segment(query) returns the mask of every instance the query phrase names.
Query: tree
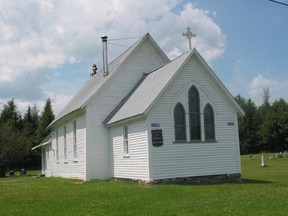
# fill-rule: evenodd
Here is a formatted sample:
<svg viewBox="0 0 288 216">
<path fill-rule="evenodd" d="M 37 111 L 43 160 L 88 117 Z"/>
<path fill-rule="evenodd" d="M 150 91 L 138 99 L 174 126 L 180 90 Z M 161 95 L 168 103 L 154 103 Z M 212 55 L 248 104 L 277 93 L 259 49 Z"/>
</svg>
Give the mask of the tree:
<svg viewBox="0 0 288 216">
<path fill-rule="evenodd" d="M 276 100 L 272 105 L 270 109 L 270 112 L 266 114 L 266 117 L 263 122 L 260 129 L 260 133 L 262 138 L 262 144 L 265 148 L 266 151 L 269 151 L 278 152 L 286 150 L 288 147 L 288 105 L 283 98 L 279 100 Z"/>
<path fill-rule="evenodd" d="M 23 132 L 27 138 L 27 141 L 31 147 L 35 147 L 38 143 L 39 145 L 36 131 L 37 131 L 39 119 L 37 107 L 35 105 L 32 108 L 29 106 L 23 118 Z M 41 155 L 39 151 L 30 151 L 25 160 L 24 166 L 27 167 L 40 168 L 41 160 Z"/>
<path fill-rule="evenodd" d="M 263 88 L 263 105 L 266 106 L 270 106 L 270 92 L 269 88 Z"/>
<path fill-rule="evenodd" d="M 269 88 L 264 88 L 263 91 L 263 101 L 262 105 L 258 108 L 258 112 L 262 123 L 264 122 L 271 110 L 269 109 L 271 109 L 270 100 L 270 92 Z"/>
<path fill-rule="evenodd" d="M 239 95 L 238 94 L 235 98 L 235 99 L 244 111 L 245 112 L 245 116 L 241 117 L 238 118 L 239 126 L 239 132 L 240 146 L 241 154 L 254 153 L 258 152 L 260 151 L 259 146 L 260 148 L 259 142 L 260 138 L 258 133 L 260 125 L 260 120 L 257 111 L 257 107 L 254 102 L 250 99 L 246 99 Z"/>
<path fill-rule="evenodd" d="M 40 155 L 39 151 L 31 151 L 31 148 L 36 145 L 41 141 L 49 134 L 50 130 L 47 129 L 47 126 L 54 120 L 54 116 L 50 99 L 47 99 L 44 109 L 39 119 L 38 112 L 36 105 L 32 109 L 29 105 L 22 121 L 21 113 L 17 111 L 17 108 L 14 99 L 10 99 L 4 107 L 0 115 L 0 177 L 5 176 L 5 172 L 7 169 L 11 169 L 23 167 L 27 168 L 40 166 Z"/>
<path fill-rule="evenodd" d="M 21 167 L 23 162 L 24 161 L 26 156 L 29 154 L 31 147 L 28 143 L 27 140 L 26 136 L 22 133 L 14 130 L 11 126 L 7 125 L 0 125 L 0 175 L 4 173 L 5 175 L 5 170 L 18 167 Z"/>
<path fill-rule="evenodd" d="M 1 125 L 5 124 L 10 126 L 11 127 L 16 130 L 21 131 L 23 126 L 22 123 L 21 114 L 17 110 L 16 104 L 14 103 L 14 99 L 9 100 L 5 106 L 4 104 L 4 108 L 1 113 L 0 119 L 0 123 Z"/>
<path fill-rule="evenodd" d="M 30 151 L 31 147 L 27 141 L 27 137 L 25 135 L 22 131 L 23 130 L 23 126 L 20 112 L 17 111 L 17 108 L 14 102 L 14 98 L 13 100 L 8 101 L 7 105 L 4 105 L 4 108 L 1 113 L 0 120 L 0 176 L 5 175 L 5 171 L 9 168 L 17 167 L 22 165 L 23 161 Z"/>
<path fill-rule="evenodd" d="M 49 97 L 46 101 L 46 103 L 39 119 L 39 122 L 37 130 L 37 140 L 39 144 L 51 131 L 51 129 L 47 129 L 47 128 L 52 121 L 53 121 L 55 117 L 53 113 L 52 106 L 50 98 Z"/>
<path fill-rule="evenodd" d="M 34 146 L 38 144 L 37 141 L 37 137 L 35 131 L 37 131 L 38 125 L 39 120 L 37 107 L 34 104 L 34 106 L 32 109 L 29 105 L 25 115 L 24 113 L 23 124 L 23 131 L 28 138 L 29 138 L 29 142 L 30 142 L 32 146 Z"/>
</svg>

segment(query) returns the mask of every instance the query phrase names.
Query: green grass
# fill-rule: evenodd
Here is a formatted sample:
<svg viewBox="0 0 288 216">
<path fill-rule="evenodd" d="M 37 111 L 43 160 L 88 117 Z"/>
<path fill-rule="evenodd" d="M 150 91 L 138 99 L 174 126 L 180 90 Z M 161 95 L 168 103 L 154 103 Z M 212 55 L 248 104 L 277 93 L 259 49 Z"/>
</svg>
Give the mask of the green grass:
<svg viewBox="0 0 288 216">
<path fill-rule="evenodd" d="M 97 181 L 83 182 L 75 180 L 56 178 L 34 178 L 30 176 L 24 177 L 8 177 L 0 179 L 0 215 L 103 215 L 163 215 L 167 216 L 186 215 L 262 215 L 288 215 L 288 157 L 281 159 L 267 160 L 267 167 L 263 168 L 261 166 L 260 155 L 256 155 L 256 160 L 249 161 L 248 156 L 242 156 L 242 183 L 232 182 L 220 183 L 198 184 L 142 185 L 133 182 L 113 181 Z"/>
</svg>

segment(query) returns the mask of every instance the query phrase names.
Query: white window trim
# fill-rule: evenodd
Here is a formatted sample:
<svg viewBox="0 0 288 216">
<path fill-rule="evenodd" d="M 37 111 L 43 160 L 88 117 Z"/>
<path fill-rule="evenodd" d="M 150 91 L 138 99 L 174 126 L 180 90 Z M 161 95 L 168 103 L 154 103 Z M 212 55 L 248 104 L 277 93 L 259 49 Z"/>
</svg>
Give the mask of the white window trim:
<svg viewBox="0 0 288 216">
<path fill-rule="evenodd" d="M 47 146 L 46 149 L 46 155 L 47 161 L 50 161 L 50 157 L 49 152 L 50 146 Z"/>
<path fill-rule="evenodd" d="M 217 112 L 217 107 L 215 104 L 214 100 L 209 95 L 205 89 L 204 89 L 196 83 L 192 82 L 192 86 L 191 83 L 188 84 L 182 88 L 174 99 L 173 103 L 171 103 L 171 111 L 173 115 L 171 115 L 171 121 L 174 122 L 174 113 L 174 109 L 177 104 L 177 103 L 181 103 L 183 106 L 185 110 L 186 114 L 186 137 L 187 143 L 198 143 L 197 141 L 191 140 L 190 133 L 189 107 L 188 94 L 190 88 L 194 85 L 198 91 L 199 92 L 200 108 L 200 132 L 201 138 L 199 141 L 199 143 L 212 142 L 217 142 L 218 133 L 217 132 L 217 122 L 218 117 Z M 214 123 L 215 141 L 205 141 L 204 109 L 207 103 L 208 103 L 212 106 L 214 113 Z M 172 136 L 174 143 L 178 143 L 176 139 L 174 131 Z"/>
<path fill-rule="evenodd" d="M 123 128 L 123 156 L 124 158 L 128 158 L 130 156 L 129 153 L 129 134 L 128 127 L 126 124 Z"/>
<path fill-rule="evenodd" d="M 78 152 L 77 137 L 77 125 L 76 121 L 77 120 L 73 121 L 73 161 L 76 162 L 78 161 Z"/>
<path fill-rule="evenodd" d="M 67 143 L 66 130 L 66 126 L 64 126 L 63 129 L 63 140 L 64 146 L 63 144 L 64 150 L 64 163 L 67 163 Z"/>
<path fill-rule="evenodd" d="M 59 140 L 58 134 L 58 130 L 55 131 L 56 135 L 56 162 L 59 162 L 59 141 L 58 138 Z"/>
</svg>

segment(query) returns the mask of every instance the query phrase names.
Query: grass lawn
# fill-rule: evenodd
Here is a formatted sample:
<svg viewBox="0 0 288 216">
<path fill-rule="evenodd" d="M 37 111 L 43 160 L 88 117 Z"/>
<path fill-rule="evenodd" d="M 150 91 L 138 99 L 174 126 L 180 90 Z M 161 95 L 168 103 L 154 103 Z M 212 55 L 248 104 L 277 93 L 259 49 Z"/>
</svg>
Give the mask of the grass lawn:
<svg viewBox="0 0 288 216">
<path fill-rule="evenodd" d="M 56 178 L 34 178 L 30 176 L 22 177 L 8 177 L 0 179 L 0 215 L 106 215 L 163 215 L 167 216 L 186 215 L 254 215 L 288 215 L 288 157 L 281 159 L 267 160 L 267 167 L 263 168 L 261 166 L 260 155 L 255 155 L 256 160 L 248 160 L 249 156 L 242 156 L 242 183 L 233 182 L 219 183 L 179 185 L 181 184 L 159 185 L 141 185 L 132 182 L 112 181 L 97 181 L 83 182 L 75 180 Z"/>
</svg>

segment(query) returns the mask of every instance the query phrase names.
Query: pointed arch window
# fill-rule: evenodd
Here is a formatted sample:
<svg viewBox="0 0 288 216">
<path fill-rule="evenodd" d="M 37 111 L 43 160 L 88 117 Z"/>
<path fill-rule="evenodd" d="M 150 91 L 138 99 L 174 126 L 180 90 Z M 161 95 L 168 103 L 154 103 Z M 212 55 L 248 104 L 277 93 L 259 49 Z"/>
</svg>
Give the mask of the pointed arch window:
<svg viewBox="0 0 288 216">
<path fill-rule="evenodd" d="M 175 141 L 186 141 L 186 125 L 185 110 L 182 104 L 180 103 L 179 103 L 175 106 L 174 111 L 174 127 L 175 137 Z"/>
<path fill-rule="evenodd" d="M 215 128 L 214 115 L 214 111 L 211 105 L 209 103 L 205 105 L 204 112 L 204 121 L 205 135 L 205 139 L 206 141 L 215 140 Z"/>
<path fill-rule="evenodd" d="M 201 140 L 200 120 L 200 104 L 199 93 L 196 87 L 194 86 L 192 86 L 189 90 L 188 94 L 189 112 L 190 133 L 191 141 L 196 140 Z"/>
</svg>

